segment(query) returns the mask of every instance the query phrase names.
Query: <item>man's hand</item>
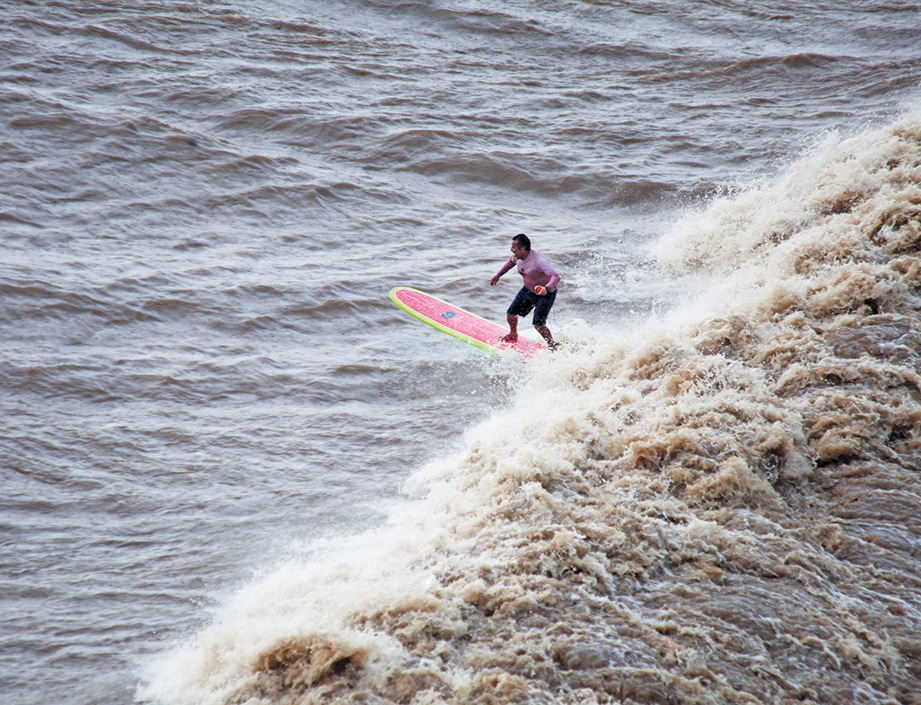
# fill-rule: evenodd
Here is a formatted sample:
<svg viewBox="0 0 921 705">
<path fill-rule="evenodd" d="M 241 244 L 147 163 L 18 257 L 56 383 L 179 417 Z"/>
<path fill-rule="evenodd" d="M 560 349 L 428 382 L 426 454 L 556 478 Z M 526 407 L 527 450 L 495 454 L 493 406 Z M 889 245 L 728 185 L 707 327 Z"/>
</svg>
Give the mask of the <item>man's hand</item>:
<svg viewBox="0 0 921 705">
<path fill-rule="evenodd" d="M 494 275 L 490 282 L 490 286 L 495 286 L 499 280 L 500 279 L 499 275 Z"/>
<path fill-rule="evenodd" d="M 539 285 L 535 287 L 535 293 L 536 293 L 541 296 L 545 295 L 548 293 L 548 289 L 546 287 L 540 286 Z"/>
</svg>

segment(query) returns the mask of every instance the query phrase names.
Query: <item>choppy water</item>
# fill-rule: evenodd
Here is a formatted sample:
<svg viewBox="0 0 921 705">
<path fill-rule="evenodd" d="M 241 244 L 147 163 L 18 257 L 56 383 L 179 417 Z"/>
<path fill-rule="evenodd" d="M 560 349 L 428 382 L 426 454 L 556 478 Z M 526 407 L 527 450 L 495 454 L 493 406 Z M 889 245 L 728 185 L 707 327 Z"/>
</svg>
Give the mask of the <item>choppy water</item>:
<svg viewBox="0 0 921 705">
<path fill-rule="evenodd" d="M 3 487 L 0 514 L 0 694 L 4 703 L 454 702 L 915 703 L 921 690 L 921 377 L 921 258 L 921 7 L 912 3 L 444 2 L 60 2 L 0 2 L 0 459 Z M 395 284 L 413 285 L 499 321 L 517 285 L 487 286 L 515 233 L 524 231 L 564 277 L 550 325 L 569 353 L 529 363 L 494 358 L 429 330 L 392 306 L 386 293 Z"/>
</svg>

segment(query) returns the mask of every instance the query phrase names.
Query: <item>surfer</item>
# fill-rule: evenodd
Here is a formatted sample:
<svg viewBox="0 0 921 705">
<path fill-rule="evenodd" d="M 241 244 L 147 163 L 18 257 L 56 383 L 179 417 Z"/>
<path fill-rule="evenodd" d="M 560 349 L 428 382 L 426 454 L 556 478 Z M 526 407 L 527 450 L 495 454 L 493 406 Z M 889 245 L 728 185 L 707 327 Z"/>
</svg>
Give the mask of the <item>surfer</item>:
<svg viewBox="0 0 921 705">
<path fill-rule="evenodd" d="M 517 327 L 519 316 L 525 316 L 534 308 L 532 324 L 544 339 L 551 350 L 557 347 L 550 330 L 545 324 L 556 297 L 556 289 L 561 278 L 543 254 L 531 249 L 530 239 L 524 234 L 518 234 L 512 240 L 511 249 L 512 255 L 491 280 L 490 285 L 494 287 L 503 275 L 517 265 L 518 272 L 523 276 L 523 286 L 506 312 L 510 332 L 499 339 L 505 342 L 515 342 L 518 337 Z"/>
</svg>

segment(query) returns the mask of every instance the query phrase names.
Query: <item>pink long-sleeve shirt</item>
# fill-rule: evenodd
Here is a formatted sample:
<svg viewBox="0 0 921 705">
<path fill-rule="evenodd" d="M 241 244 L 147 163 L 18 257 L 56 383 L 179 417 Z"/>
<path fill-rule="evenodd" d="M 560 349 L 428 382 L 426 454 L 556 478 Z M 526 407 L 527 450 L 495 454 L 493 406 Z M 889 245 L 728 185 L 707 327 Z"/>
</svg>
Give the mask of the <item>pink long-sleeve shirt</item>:
<svg viewBox="0 0 921 705">
<path fill-rule="evenodd" d="M 544 255 L 532 249 L 524 260 L 517 260 L 513 254 L 497 273 L 500 277 L 517 265 L 518 272 L 522 275 L 524 286 L 530 291 L 534 293 L 537 286 L 543 286 L 551 290 L 555 290 L 561 278 Z"/>
</svg>

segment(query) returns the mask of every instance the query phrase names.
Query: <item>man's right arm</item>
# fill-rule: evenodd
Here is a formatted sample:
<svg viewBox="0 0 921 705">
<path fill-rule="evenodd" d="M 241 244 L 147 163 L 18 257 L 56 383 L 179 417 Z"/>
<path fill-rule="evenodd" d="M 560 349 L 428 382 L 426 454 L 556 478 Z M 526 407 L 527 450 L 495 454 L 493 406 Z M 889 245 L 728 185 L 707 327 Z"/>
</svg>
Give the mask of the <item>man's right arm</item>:
<svg viewBox="0 0 921 705">
<path fill-rule="evenodd" d="M 516 261 L 513 255 L 500 269 L 494 276 L 491 280 L 491 285 L 494 286 L 505 273 L 515 266 Z"/>
</svg>

